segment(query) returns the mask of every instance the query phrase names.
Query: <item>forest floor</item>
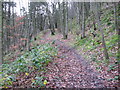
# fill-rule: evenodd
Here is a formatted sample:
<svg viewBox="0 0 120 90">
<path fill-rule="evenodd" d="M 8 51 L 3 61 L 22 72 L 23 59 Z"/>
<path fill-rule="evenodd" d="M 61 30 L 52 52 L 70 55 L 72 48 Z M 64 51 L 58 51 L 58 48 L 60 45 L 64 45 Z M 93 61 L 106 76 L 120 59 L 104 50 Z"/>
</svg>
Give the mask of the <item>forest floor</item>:
<svg viewBox="0 0 120 90">
<path fill-rule="evenodd" d="M 57 34 L 53 36 L 50 35 L 50 33 L 47 33 L 43 35 L 40 40 L 37 40 L 38 44 L 52 43 L 53 47 L 57 47 L 58 48 L 58 52 L 57 56 L 55 56 L 51 63 L 48 64 L 47 68 L 47 72 L 45 72 L 44 71 L 43 76 L 48 78 L 46 78 L 47 82 L 46 87 L 49 88 L 96 88 L 107 87 L 111 87 L 113 86 L 109 86 L 108 81 L 102 76 L 104 76 L 103 73 L 99 73 L 94 67 L 94 65 L 91 65 L 89 61 L 84 59 L 82 55 L 78 54 L 78 50 L 75 49 L 77 48 L 71 47 L 70 43 L 72 43 L 74 42 L 73 35 L 69 35 L 68 39 L 64 40 L 63 38 L 62 40 L 62 34 Z M 34 74 L 39 72 L 34 71 L 26 78 L 24 74 L 20 74 L 18 78 L 19 80 L 17 82 L 13 83 L 13 87 L 25 87 L 29 88 L 30 87 L 31 79 L 34 78 Z M 79 51 L 80 53 L 80 50 Z"/>
<path fill-rule="evenodd" d="M 49 85 L 48 83 L 47 87 L 62 88 L 62 87 L 67 88 L 72 88 L 76 87 L 83 88 L 101 87 L 105 87 L 104 80 L 99 73 L 94 70 L 80 55 L 76 52 L 76 50 L 68 45 L 66 44 L 72 40 L 72 37 L 70 37 L 66 40 L 62 39 L 62 35 L 58 34 L 52 37 L 47 34 L 44 37 L 44 41 L 42 42 L 49 42 L 54 41 L 54 45 L 58 47 L 58 55 L 51 64 L 48 65 L 48 69 L 49 69 L 45 76 L 48 77 Z"/>
<path fill-rule="evenodd" d="M 54 42 L 53 46 L 58 48 L 58 56 L 54 58 L 53 62 L 48 65 L 48 70 L 46 74 L 45 73 L 45 77 L 47 77 L 47 81 L 49 82 L 47 85 L 47 87 L 58 88 L 63 88 L 61 87 L 68 88 L 75 88 L 73 87 L 82 88 L 91 88 L 106 87 L 107 85 L 107 83 L 102 74 L 95 70 L 94 66 L 90 65 L 91 64 L 80 55 L 78 54 L 77 50 L 69 45 L 70 43 L 74 42 L 73 39 L 74 36 L 70 35 L 69 36 L 67 40 L 62 39 L 62 35 L 60 34 L 59 34 L 52 36 L 48 33 L 44 35 L 42 40 L 39 41 L 42 43 L 47 43 Z"/>
</svg>

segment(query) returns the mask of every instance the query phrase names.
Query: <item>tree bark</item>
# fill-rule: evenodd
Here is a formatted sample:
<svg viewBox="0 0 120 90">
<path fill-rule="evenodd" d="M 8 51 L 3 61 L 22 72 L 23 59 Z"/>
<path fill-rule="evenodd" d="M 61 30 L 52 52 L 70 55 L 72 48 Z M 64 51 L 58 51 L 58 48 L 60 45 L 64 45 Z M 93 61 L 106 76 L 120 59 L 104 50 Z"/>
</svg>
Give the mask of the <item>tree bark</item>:
<svg viewBox="0 0 120 90">
<path fill-rule="evenodd" d="M 3 12 L 2 8 L 3 4 L 2 6 L 2 1 L 0 1 L 0 64 L 4 63 L 3 62 L 3 23 L 2 12 Z"/>
<path fill-rule="evenodd" d="M 67 1 L 66 4 L 66 24 L 65 35 L 66 33 L 65 37 L 67 40 L 68 36 L 68 5 L 67 7 L 68 3 Z"/>
<path fill-rule="evenodd" d="M 82 6 L 82 18 L 83 16 L 82 21 L 82 33 L 81 38 L 85 38 L 85 3 L 83 1 Z"/>
<path fill-rule="evenodd" d="M 98 27 L 101 33 L 102 39 L 102 43 L 104 50 L 104 55 L 106 59 L 110 59 L 109 58 L 106 46 L 104 38 L 104 34 L 101 24 L 100 17 L 99 8 L 98 10 L 99 6 L 98 4 L 100 3 L 96 3 L 96 17 L 98 25 Z"/>
<path fill-rule="evenodd" d="M 63 39 L 67 39 L 68 35 L 68 31 L 67 18 L 67 3 L 63 1 Z"/>
<path fill-rule="evenodd" d="M 114 3 L 114 16 L 115 28 L 116 32 L 118 35 L 118 50 L 117 55 L 118 53 L 117 57 L 118 67 L 118 78 L 119 76 L 118 81 L 118 87 L 120 87 L 120 22 L 119 18 L 120 14 L 120 3 L 116 4 L 118 3 Z"/>
<path fill-rule="evenodd" d="M 79 35 L 81 30 L 80 29 L 81 25 L 80 27 L 80 7 L 79 9 L 80 5 L 80 2 L 77 2 L 77 18 L 78 30 L 76 33 L 78 35 Z"/>
<path fill-rule="evenodd" d="M 48 7 L 47 5 L 47 10 L 46 11 L 48 15 L 49 22 L 49 26 L 51 33 L 51 35 L 55 35 L 55 31 L 53 21 L 53 16 L 48 8 Z"/>
<path fill-rule="evenodd" d="M 62 17 L 63 23 L 63 39 L 66 39 L 65 34 L 65 23 L 66 25 L 65 20 L 65 2 L 63 0 L 63 19 Z"/>
<path fill-rule="evenodd" d="M 61 13 L 62 15 L 61 10 L 61 5 L 59 1 L 58 3 L 59 13 L 58 11 L 59 19 L 58 17 L 59 21 L 58 25 L 59 23 L 58 28 L 59 32 L 63 31 L 62 30 L 62 23 L 61 18 L 62 20 L 62 16 Z"/>
</svg>

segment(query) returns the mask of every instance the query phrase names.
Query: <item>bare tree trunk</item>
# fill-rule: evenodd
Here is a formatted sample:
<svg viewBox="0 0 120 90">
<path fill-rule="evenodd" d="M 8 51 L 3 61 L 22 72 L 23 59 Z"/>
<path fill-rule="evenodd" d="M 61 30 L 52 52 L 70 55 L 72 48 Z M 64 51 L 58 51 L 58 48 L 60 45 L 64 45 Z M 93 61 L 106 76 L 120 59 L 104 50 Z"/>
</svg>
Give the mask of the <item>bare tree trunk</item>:
<svg viewBox="0 0 120 90">
<path fill-rule="evenodd" d="M 58 29 L 60 33 L 62 30 L 62 24 L 61 17 L 62 19 L 61 10 L 61 5 L 59 1 L 58 3 L 59 13 L 58 11 L 59 15 L 58 13 L 59 17 L 59 24 Z"/>
<path fill-rule="evenodd" d="M 3 44 L 2 46 L 3 42 L 2 39 L 3 41 L 3 36 L 2 38 L 3 34 L 3 28 L 2 23 L 3 25 L 2 12 L 3 12 L 2 9 L 2 1 L 0 1 L 0 69 L 2 69 L 3 57 Z M 2 79 L 2 74 L 0 74 L 0 79 Z"/>
<path fill-rule="evenodd" d="M 63 1 L 63 39 L 67 39 L 68 35 L 68 26 L 67 21 L 68 23 L 67 18 L 67 3 Z"/>
<path fill-rule="evenodd" d="M 81 38 L 85 38 L 85 3 L 83 1 L 82 6 L 82 18 L 83 16 L 82 21 L 82 33 Z"/>
<path fill-rule="evenodd" d="M 120 24 L 119 26 L 120 22 L 118 19 L 120 18 L 118 17 L 120 13 L 119 14 L 120 9 L 119 11 L 120 5 L 116 3 L 114 3 L 114 16 L 115 28 L 116 32 L 118 35 L 118 54 L 119 54 L 120 54 L 119 47 L 120 49 L 120 40 L 119 42 L 120 38 Z M 118 9 L 117 7 L 118 5 Z M 117 56 L 120 56 L 120 55 L 119 55 Z"/>
<path fill-rule="evenodd" d="M 118 50 L 117 55 L 118 53 L 117 57 L 118 63 L 118 76 L 119 74 L 118 78 L 119 77 L 118 83 L 118 87 L 120 87 L 120 22 L 119 18 L 120 14 L 120 4 L 118 3 L 119 4 L 115 3 L 114 4 L 114 16 L 115 28 L 116 32 L 118 35 Z"/>
<path fill-rule="evenodd" d="M 50 25 L 51 35 L 55 35 L 55 30 L 54 25 L 53 16 L 51 16 L 50 19 Z"/>
<path fill-rule="evenodd" d="M 29 27 L 30 23 L 30 20 L 28 19 L 27 22 L 27 29 L 28 27 L 27 34 L 27 49 L 29 52 L 30 48 L 30 30 L 29 32 L 30 28 L 30 25 Z M 29 18 L 29 16 L 27 14 L 27 18 Z"/>
<path fill-rule="evenodd" d="M 80 2 L 77 2 L 77 18 L 78 30 L 76 33 L 78 36 L 80 33 L 80 9 L 79 11 L 80 8 L 79 7 L 80 3 L 79 5 Z"/>
<path fill-rule="evenodd" d="M 2 1 L 0 1 L 0 64 L 4 63 L 3 62 L 3 44 L 2 46 L 3 42 L 3 22 L 2 19 L 3 21 L 2 16 L 2 11 L 3 13 L 2 8 Z"/>
<path fill-rule="evenodd" d="M 62 17 L 63 23 L 63 39 L 66 39 L 65 32 L 65 23 L 66 25 L 65 20 L 65 2 L 63 0 L 63 19 Z"/>
<path fill-rule="evenodd" d="M 6 44 L 7 48 L 7 52 L 5 53 L 9 53 L 10 40 L 9 35 L 10 37 L 10 28 L 5 29 L 8 31 L 6 31 L 7 33 L 7 40 Z M 6 21 L 7 26 L 10 26 L 10 18 L 11 14 L 10 9 L 11 11 L 10 1 L 8 4 L 8 10 L 7 23 Z"/>
<path fill-rule="evenodd" d="M 52 15 L 50 19 L 51 23 L 51 35 L 55 35 L 55 10 L 56 6 L 55 8 L 55 3 L 52 4 L 53 10 L 53 11 Z"/>
<path fill-rule="evenodd" d="M 7 38 L 6 33 L 6 29 L 4 29 L 5 32 L 4 33 L 3 42 L 4 40 L 3 45 L 4 43 L 3 50 L 4 50 L 3 55 L 4 56 L 7 51 L 7 46 L 6 42 L 7 44 L 6 36 Z M 6 13 L 7 9 L 6 11 L 7 7 L 6 9 L 7 4 L 5 3 L 4 2 L 4 6 L 5 10 L 4 8 L 3 18 L 3 22 L 6 26 Z"/>
<path fill-rule="evenodd" d="M 98 10 L 99 6 L 98 4 L 100 3 L 96 3 L 96 17 L 98 25 L 98 27 L 101 33 L 102 39 L 102 43 L 104 50 L 104 54 L 106 59 L 110 59 L 109 58 L 106 46 L 104 38 L 104 34 L 101 24 L 100 17 L 99 8 Z"/>
<path fill-rule="evenodd" d="M 67 1 L 66 3 L 66 14 L 65 12 L 66 16 L 66 24 L 65 35 L 66 33 L 65 37 L 67 40 L 68 36 L 68 5 L 67 7 L 68 3 Z"/>
<path fill-rule="evenodd" d="M 118 30 L 117 21 L 117 10 L 116 12 L 117 8 L 117 4 L 115 2 L 114 5 L 114 17 L 115 27 L 116 33 L 118 33 L 117 30 Z"/>
<path fill-rule="evenodd" d="M 55 13 L 56 7 L 54 2 L 53 4 L 53 8 L 52 21 L 52 28 L 54 32 L 55 30 Z"/>
<path fill-rule="evenodd" d="M 49 26 L 51 33 L 51 35 L 55 35 L 55 31 L 53 21 L 53 16 L 49 10 L 48 9 L 48 5 L 47 7 L 47 11 L 49 22 Z"/>
<path fill-rule="evenodd" d="M 93 22 L 94 30 L 96 30 L 96 24 L 94 16 L 93 18 Z"/>
</svg>

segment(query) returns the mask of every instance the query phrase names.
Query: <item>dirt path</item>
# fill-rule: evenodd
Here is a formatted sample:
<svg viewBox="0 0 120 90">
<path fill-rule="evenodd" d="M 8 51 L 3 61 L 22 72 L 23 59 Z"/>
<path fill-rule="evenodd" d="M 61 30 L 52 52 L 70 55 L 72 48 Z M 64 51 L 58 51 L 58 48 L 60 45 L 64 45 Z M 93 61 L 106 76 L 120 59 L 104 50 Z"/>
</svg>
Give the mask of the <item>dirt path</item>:
<svg viewBox="0 0 120 90">
<path fill-rule="evenodd" d="M 42 42 L 50 42 L 54 41 L 54 46 L 58 47 L 58 55 L 53 61 L 53 62 L 48 65 L 48 71 L 45 76 L 48 77 L 48 83 L 47 87 L 57 88 L 56 87 L 60 88 L 64 87 L 69 88 L 75 88 L 73 87 L 82 88 L 91 88 L 106 87 L 104 83 L 104 79 L 102 78 L 101 77 L 100 73 L 99 73 L 92 68 L 86 60 L 85 60 L 78 54 L 77 53 L 75 49 L 70 47 L 66 45 L 66 42 L 68 42 L 72 39 L 68 38 L 68 40 L 62 40 L 62 35 L 52 36 L 54 37 L 52 37 L 47 34 L 46 34 L 43 39 Z"/>
</svg>

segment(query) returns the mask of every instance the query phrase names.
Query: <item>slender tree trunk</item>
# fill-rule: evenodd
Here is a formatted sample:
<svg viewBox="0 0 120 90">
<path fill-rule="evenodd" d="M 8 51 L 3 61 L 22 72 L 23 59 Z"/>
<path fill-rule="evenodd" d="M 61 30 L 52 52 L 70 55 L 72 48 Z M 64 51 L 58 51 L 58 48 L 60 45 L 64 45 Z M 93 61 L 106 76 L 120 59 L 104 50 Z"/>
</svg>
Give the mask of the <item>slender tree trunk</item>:
<svg viewBox="0 0 120 90">
<path fill-rule="evenodd" d="M 79 1 L 77 4 L 78 5 L 77 8 L 77 19 L 79 28 L 78 26 L 78 32 L 75 33 L 78 35 L 79 35 L 81 31 L 81 27 L 80 18 L 80 9 L 81 11 L 80 5 L 81 5 Z"/>
<path fill-rule="evenodd" d="M 2 71 L 3 58 L 3 25 L 2 27 L 3 23 L 3 19 L 2 16 L 3 18 L 2 13 L 3 13 L 2 6 L 2 0 L 0 2 L 0 68 Z M 0 79 L 2 79 L 2 74 L 0 74 Z"/>
<path fill-rule="evenodd" d="M 51 31 L 51 35 L 55 35 L 55 8 L 56 8 L 53 2 L 52 6 L 53 10 L 50 16 L 51 16 L 50 19 L 50 25 Z"/>
<path fill-rule="evenodd" d="M 51 35 L 55 35 L 55 30 L 54 26 L 54 22 L 51 18 Z"/>
<path fill-rule="evenodd" d="M 95 19 L 93 16 L 93 22 L 94 30 L 96 30 L 96 26 Z"/>
<path fill-rule="evenodd" d="M 109 58 L 106 46 L 104 38 L 104 34 L 101 24 L 100 17 L 99 8 L 98 10 L 99 6 L 98 4 L 100 3 L 96 3 L 96 17 L 98 25 L 98 27 L 101 33 L 102 39 L 102 43 L 104 50 L 104 54 L 106 59 L 110 59 Z"/>
<path fill-rule="evenodd" d="M 8 31 L 6 31 L 7 33 L 7 43 L 6 41 L 7 48 L 7 52 L 5 53 L 9 53 L 10 40 L 9 35 L 10 37 L 10 28 L 5 29 Z M 6 21 L 7 26 L 10 26 L 10 17 L 11 15 L 10 10 L 11 6 L 10 5 L 10 1 L 8 4 L 8 10 L 7 23 Z"/>
<path fill-rule="evenodd" d="M 2 1 L 0 1 L 0 64 L 4 63 L 3 62 L 3 25 L 2 12 L 3 12 L 2 7 Z M 1 68 L 1 67 L 0 66 L 0 68 Z"/>
<path fill-rule="evenodd" d="M 6 42 L 7 44 L 6 36 L 7 38 L 6 34 L 7 36 L 6 32 L 7 33 L 6 29 L 3 30 L 6 31 L 2 34 L 4 34 L 3 41 L 4 41 L 3 44 L 4 44 L 3 49 L 4 53 L 3 51 L 3 57 L 7 51 L 7 46 Z M 6 26 L 6 13 L 7 9 L 6 11 L 7 7 L 6 9 L 7 4 L 5 2 L 4 6 L 5 10 L 4 8 L 3 18 L 3 22 Z"/>
<path fill-rule="evenodd" d="M 80 38 L 85 38 L 85 3 L 83 1 L 82 6 L 82 37 Z"/>
<path fill-rule="evenodd" d="M 65 20 L 65 2 L 63 0 L 63 19 L 62 17 L 63 23 L 63 39 L 66 39 L 65 34 L 65 23 L 66 25 Z"/>
<path fill-rule="evenodd" d="M 120 14 L 120 3 L 116 4 L 118 3 L 114 3 L 114 16 L 115 28 L 116 32 L 118 35 L 118 50 L 117 55 L 118 53 L 117 57 L 118 65 L 118 72 L 119 78 L 118 83 L 118 87 L 120 87 L 120 22 L 119 18 Z"/>
<path fill-rule="evenodd" d="M 58 14 L 59 16 L 58 20 L 59 18 L 59 22 L 58 29 L 60 33 L 62 30 L 62 26 L 61 17 L 62 19 L 61 15 L 62 17 L 61 12 L 61 5 L 59 1 L 58 4 L 59 11 Z"/>
<path fill-rule="evenodd" d="M 36 19 L 35 14 L 36 10 L 34 6 L 33 18 L 33 26 L 34 30 L 33 28 L 34 32 L 34 36 L 36 33 Z M 42 25 L 42 24 L 41 23 L 41 25 Z M 42 29 L 43 31 L 43 28 Z"/>
<path fill-rule="evenodd" d="M 119 42 L 120 38 L 120 23 L 119 18 L 120 12 L 119 14 L 120 9 L 119 11 L 120 7 L 120 5 L 116 3 L 114 3 L 114 16 L 115 28 L 116 32 L 118 35 L 118 54 L 120 54 L 120 50 L 119 52 L 120 46 L 120 40 Z M 118 55 L 119 57 L 120 59 L 120 55 Z M 118 9 L 117 7 L 118 5 Z"/>
<path fill-rule="evenodd" d="M 56 23 L 55 18 L 55 13 L 56 7 L 54 2 L 53 4 L 53 8 L 52 21 L 52 28 L 54 32 L 55 30 L 55 21 Z"/>
<path fill-rule="evenodd" d="M 15 20 L 14 15 L 14 6 L 12 6 L 12 10 L 13 18 L 13 27 L 15 26 L 15 25 L 14 18 Z M 13 44 L 15 47 L 15 37 L 13 37 Z M 14 28 L 13 29 L 13 33 L 15 33 L 15 28 Z M 13 34 L 13 36 L 14 36 L 14 35 Z"/>
<path fill-rule="evenodd" d="M 67 39 L 67 38 L 68 34 L 67 36 L 68 32 L 67 19 L 67 3 L 63 1 L 63 39 Z"/>
<path fill-rule="evenodd" d="M 66 34 L 65 37 L 67 40 L 68 36 L 68 5 L 67 7 L 68 3 L 67 1 L 66 4 L 66 14 L 65 12 L 66 16 L 66 20 L 65 23 L 66 21 L 66 25 L 65 34 Z"/>
<path fill-rule="evenodd" d="M 27 51 L 31 50 L 30 49 L 30 21 L 28 18 L 27 22 L 27 29 L 28 27 L 27 32 Z M 29 19 L 29 15 L 27 15 L 27 19 L 28 17 Z"/>
<path fill-rule="evenodd" d="M 53 24 L 54 25 L 53 23 L 52 16 L 49 10 L 47 10 L 48 17 L 50 26 L 49 26 L 51 33 L 51 35 L 55 35 L 55 32 Z M 48 8 L 48 7 L 47 6 L 47 8 Z"/>
<path fill-rule="evenodd" d="M 114 20 L 116 33 L 118 33 L 118 29 L 117 22 L 117 10 L 116 12 L 117 8 L 117 4 L 115 2 L 114 5 Z"/>
</svg>

